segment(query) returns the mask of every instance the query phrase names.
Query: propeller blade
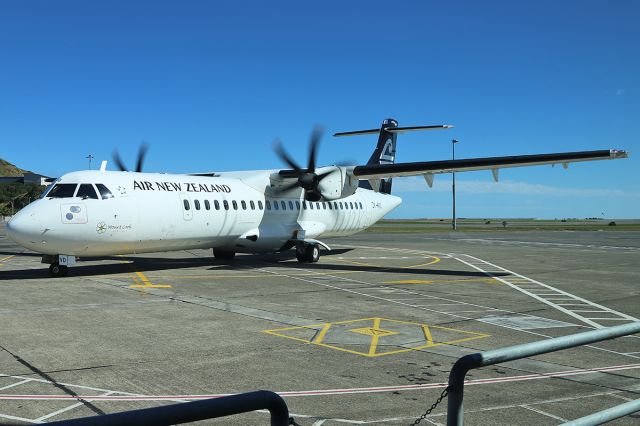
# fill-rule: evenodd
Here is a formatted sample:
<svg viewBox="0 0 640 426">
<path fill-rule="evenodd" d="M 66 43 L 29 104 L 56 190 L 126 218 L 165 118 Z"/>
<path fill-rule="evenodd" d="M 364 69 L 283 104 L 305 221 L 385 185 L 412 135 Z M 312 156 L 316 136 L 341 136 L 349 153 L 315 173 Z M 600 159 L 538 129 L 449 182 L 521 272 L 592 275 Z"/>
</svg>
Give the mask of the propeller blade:
<svg viewBox="0 0 640 426">
<path fill-rule="evenodd" d="M 319 143 L 323 132 L 323 128 L 319 126 L 316 126 L 313 131 L 311 136 L 310 143 L 310 151 L 307 171 L 311 173 L 315 171 L 316 160 L 316 156 Z"/>
<path fill-rule="evenodd" d="M 305 191 L 305 200 L 309 201 L 314 202 L 320 201 L 322 198 L 322 196 L 319 191 L 315 190 L 309 190 Z"/>
<path fill-rule="evenodd" d="M 142 143 L 139 149 L 136 167 L 136 172 L 142 172 L 142 168 L 145 156 L 146 156 L 146 152 L 148 151 L 149 145 L 146 143 Z"/>
<path fill-rule="evenodd" d="M 277 155 L 294 170 L 299 173 L 303 170 L 291 159 L 284 149 L 280 140 L 276 139 L 273 144 L 273 148 Z"/>
<path fill-rule="evenodd" d="M 112 154 L 112 157 L 114 161 L 118 167 L 120 171 L 128 171 L 127 167 L 126 166 L 123 162 L 117 150 L 114 150 Z"/>
</svg>

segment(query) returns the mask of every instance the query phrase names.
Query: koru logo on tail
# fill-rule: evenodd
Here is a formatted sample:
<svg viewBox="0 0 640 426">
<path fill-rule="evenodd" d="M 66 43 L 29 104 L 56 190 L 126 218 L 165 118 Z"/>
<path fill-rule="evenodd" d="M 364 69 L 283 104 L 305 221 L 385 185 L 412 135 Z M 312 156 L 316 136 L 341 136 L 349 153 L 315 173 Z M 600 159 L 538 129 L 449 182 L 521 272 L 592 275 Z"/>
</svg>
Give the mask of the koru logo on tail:
<svg viewBox="0 0 640 426">
<path fill-rule="evenodd" d="M 380 156 L 380 163 L 382 164 L 386 164 L 393 163 L 395 159 L 395 153 L 393 150 L 393 142 L 391 138 L 390 138 L 386 140 Z"/>
</svg>

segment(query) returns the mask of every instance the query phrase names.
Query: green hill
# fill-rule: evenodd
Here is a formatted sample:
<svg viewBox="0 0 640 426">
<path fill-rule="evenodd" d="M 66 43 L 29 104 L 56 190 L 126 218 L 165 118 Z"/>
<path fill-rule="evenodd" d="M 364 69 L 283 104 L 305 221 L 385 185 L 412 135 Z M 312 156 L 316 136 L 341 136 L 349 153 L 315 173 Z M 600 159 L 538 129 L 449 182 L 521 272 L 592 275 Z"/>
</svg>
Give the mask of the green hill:
<svg viewBox="0 0 640 426">
<path fill-rule="evenodd" d="M 21 169 L 5 160 L 0 158 L 0 176 L 22 176 L 29 171 Z"/>
</svg>

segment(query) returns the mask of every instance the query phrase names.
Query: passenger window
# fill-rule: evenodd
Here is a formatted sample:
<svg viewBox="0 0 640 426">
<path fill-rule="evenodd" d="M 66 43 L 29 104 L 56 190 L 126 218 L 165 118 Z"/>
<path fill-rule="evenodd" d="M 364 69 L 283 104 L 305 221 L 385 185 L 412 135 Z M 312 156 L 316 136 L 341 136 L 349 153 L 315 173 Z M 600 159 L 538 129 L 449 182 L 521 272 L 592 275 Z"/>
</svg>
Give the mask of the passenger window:
<svg viewBox="0 0 640 426">
<path fill-rule="evenodd" d="M 101 184 L 96 184 L 98 191 L 102 197 L 102 199 L 107 199 L 114 198 L 114 196 L 111 192 L 105 185 Z"/>
<path fill-rule="evenodd" d="M 197 200 L 194 200 L 195 209 L 198 210 L 200 210 L 200 204 L 199 200 L 195 199 Z"/>
<path fill-rule="evenodd" d="M 310 209 L 314 209 L 314 207 L 313 202 L 309 202 L 309 207 Z"/>
<path fill-rule="evenodd" d="M 94 199 L 98 199 L 98 197 L 93 185 L 89 184 L 81 184 L 75 197 L 79 197 L 83 199 L 88 199 L 86 198 Z"/>
<path fill-rule="evenodd" d="M 299 210 L 300 210 L 300 208 L 301 206 L 299 201 L 297 201 L 295 202 L 296 206 L 296 209 Z"/>
<path fill-rule="evenodd" d="M 236 200 L 232 200 L 232 205 L 234 210 L 237 210 L 238 209 L 238 205 Z"/>
<path fill-rule="evenodd" d="M 261 200 L 258 201 L 258 206 L 259 210 L 262 210 L 263 209 L 263 205 Z"/>
<path fill-rule="evenodd" d="M 184 208 L 186 211 L 190 210 L 190 205 L 188 200 L 184 199 L 183 202 Z"/>
<path fill-rule="evenodd" d="M 286 205 L 285 201 L 281 201 L 281 204 L 282 210 L 286 210 Z"/>
<path fill-rule="evenodd" d="M 205 207 L 206 210 L 210 210 L 210 202 L 207 200 L 204 201 Z"/>
<path fill-rule="evenodd" d="M 353 204 L 351 201 L 349 204 L 349 209 L 353 209 Z"/>
<path fill-rule="evenodd" d="M 327 208 L 326 204 L 327 203 L 323 202 L 321 203 L 324 210 L 328 209 Z"/>
<path fill-rule="evenodd" d="M 254 201 L 251 200 L 250 202 L 250 206 L 251 210 L 255 210 L 255 205 Z"/>
<path fill-rule="evenodd" d="M 294 206 L 292 201 L 289 201 L 288 204 L 289 204 L 289 208 L 292 210 L 294 210 Z"/>
<path fill-rule="evenodd" d="M 274 201 L 273 203 L 273 207 L 276 211 L 277 210 L 279 209 L 279 205 L 277 201 Z"/>
<path fill-rule="evenodd" d="M 269 200 L 267 200 L 265 201 L 266 207 L 267 210 L 271 210 L 271 204 Z"/>
<path fill-rule="evenodd" d="M 303 201 L 303 209 L 306 210 L 307 208 L 307 202 L 305 201 Z"/>
<path fill-rule="evenodd" d="M 56 184 L 52 190 L 47 194 L 47 197 L 54 198 L 69 198 L 73 197 L 75 191 L 78 184 Z"/>
<path fill-rule="evenodd" d="M 245 201 L 243 199 L 241 202 L 242 209 L 245 210 L 247 209 L 247 205 Z"/>
<path fill-rule="evenodd" d="M 327 202 L 327 203 L 329 210 L 332 210 L 332 204 L 331 202 Z"/>
<path fill-rule="evenodd" d="M 359 202 L 360 209 L 363 209 L 363 206 L 361 202 Z"/>
<path fill-rule="evenodd" d="M 339 209 L 342 210 L 343 208 L 343 203 L 341 202 L 339 202 Z"/>
<path fill-rule="evenodd" d="M 223 200 L 223 206 L 225 210 L 229 210 L 229 204 L 227 200 Z"/>
<path fill-rule="evenodd" d="M 214 206 L 215 210 L 219 210 L 220 209 L 220 205 L 218 201 L 219 200 L 214 200 Z"/>
</svg>

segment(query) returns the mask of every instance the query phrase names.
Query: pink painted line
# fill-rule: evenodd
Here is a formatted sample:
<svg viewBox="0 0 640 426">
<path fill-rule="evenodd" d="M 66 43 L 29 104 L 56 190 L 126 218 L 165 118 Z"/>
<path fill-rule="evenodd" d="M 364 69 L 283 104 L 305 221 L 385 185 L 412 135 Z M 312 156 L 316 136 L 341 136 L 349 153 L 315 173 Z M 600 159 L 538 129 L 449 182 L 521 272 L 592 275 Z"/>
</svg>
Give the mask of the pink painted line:
<svg viewBox="0 0 640 426">
<path fill-rule="evenodd" d="M 67 395 L 22 395 L 0 394 L 0 400 L 74 400 L 81 399 L 89 401 L 160 401 L 164 400 L 183 401 L 218 398 L 234 394 L 182 395 L 81 395 L 77 396 Z M 608 372 L 640 368 L 640 363 L 596 368 L 561 371 L 543 374 L 534 374 L 469 380 L 465 381 L 465 385 L 475 385 L 536 380 L 587 374 Z M 379 393 L 386 392 L 443 388 L 447 387 L 447 383 L 432 383 L 424 384 L 355 388 L 319 390 L 277 392 L 281 397 L 324 396 L 347 394 Z"/>
</svg>

